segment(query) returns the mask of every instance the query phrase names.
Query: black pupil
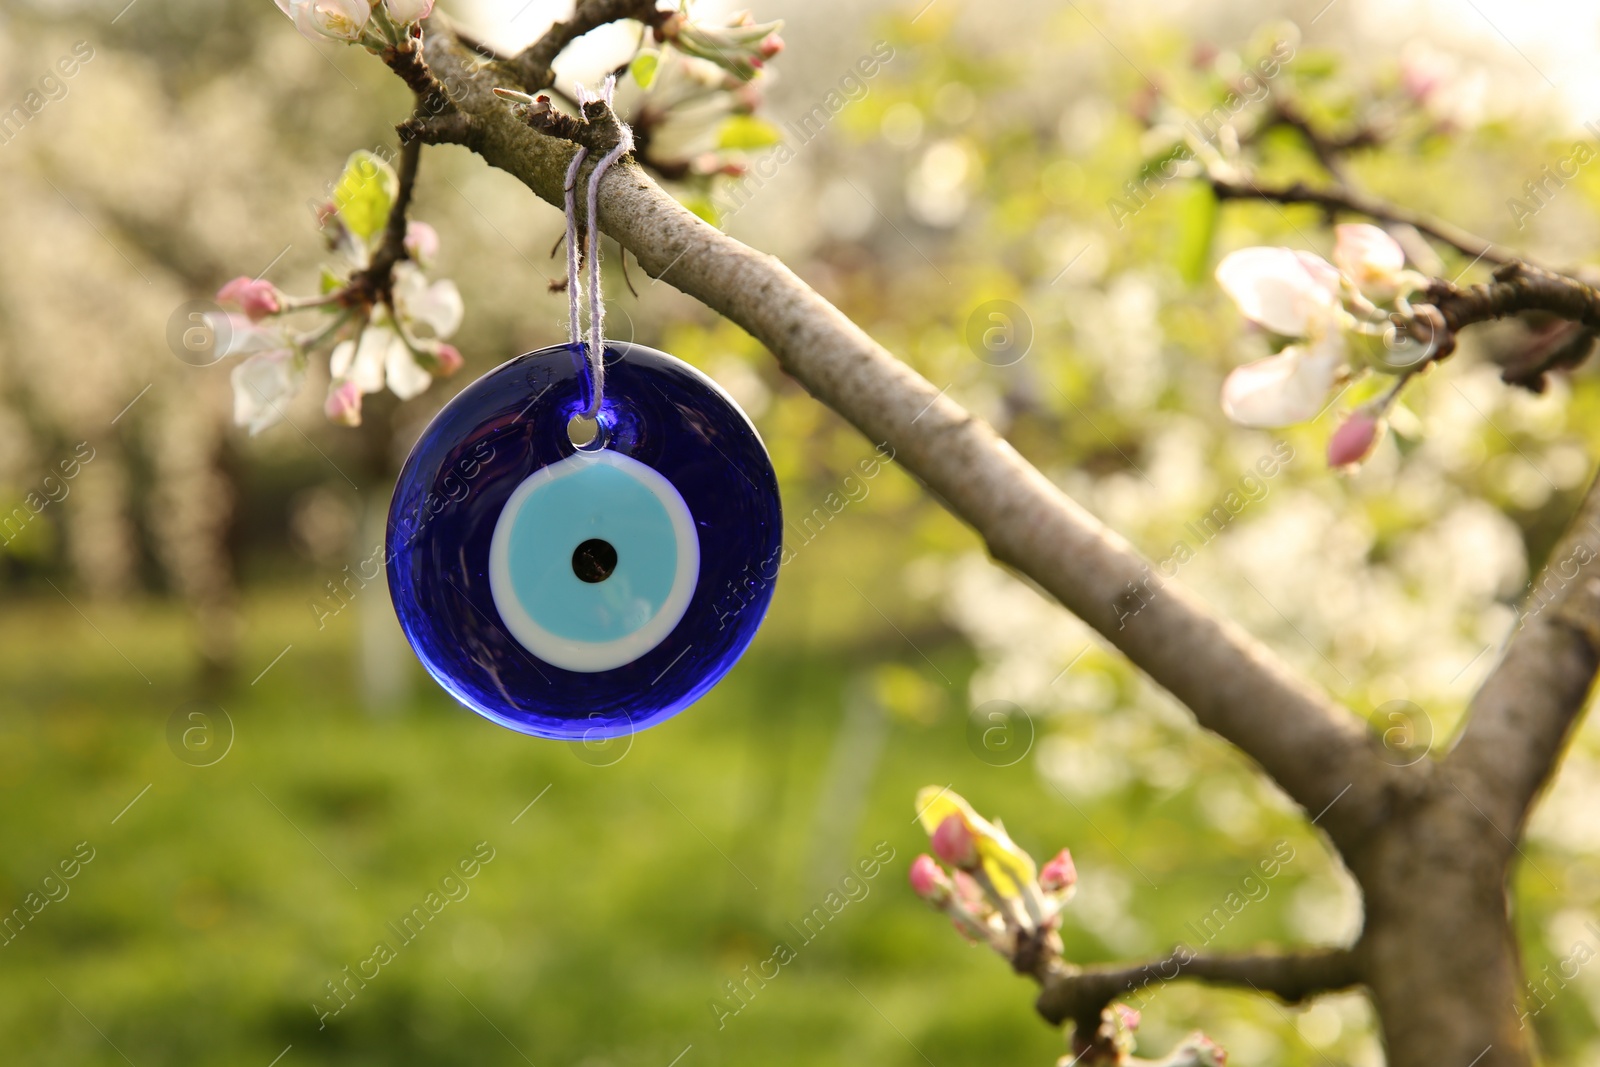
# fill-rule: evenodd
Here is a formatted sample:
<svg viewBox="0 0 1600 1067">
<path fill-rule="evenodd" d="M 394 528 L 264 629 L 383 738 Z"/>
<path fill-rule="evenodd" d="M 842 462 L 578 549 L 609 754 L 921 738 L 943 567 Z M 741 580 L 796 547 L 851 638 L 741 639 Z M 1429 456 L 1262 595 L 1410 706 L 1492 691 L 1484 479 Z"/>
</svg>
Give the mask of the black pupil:
<svg viewBox="0 0 1600 1067">
<path fill-rule="evenodd" d="M 615 570 L 618 559 L 616 549 L 609 543 L 600 539 L 589 539 L 578 545 L 572 556 L 572 564 L 574 572 L 579 579 L 588 583 L 599 583 L 608 578 Z"/>
</svg>

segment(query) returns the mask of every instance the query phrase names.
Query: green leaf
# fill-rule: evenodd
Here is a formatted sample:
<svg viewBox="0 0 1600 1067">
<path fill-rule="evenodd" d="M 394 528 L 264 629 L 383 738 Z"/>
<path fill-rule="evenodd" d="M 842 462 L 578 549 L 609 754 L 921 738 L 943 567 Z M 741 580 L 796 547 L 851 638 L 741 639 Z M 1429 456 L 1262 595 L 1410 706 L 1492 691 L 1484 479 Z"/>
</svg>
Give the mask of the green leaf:
<svg viewBox="0 0 1600 1067">
<path fill-rule="evenodd" d="M 1192 286 L 1199 283 L 1204 277 L 1210 261 L 1213 239 L 1216 231 L 1219 212 L 1218 203 L 1210 188 L 1204 182 L 1184 182 L 1170 192 L 1176 200 L 1177 222 L 1177 234 L 1172 246 L 1173 263 L 1186 283 Z"/>
<path fill-rule="evenodd" d="M 333 193 L 333 200 L 340 218 L 351 232 L 363 241 L 369 241 L 385 227 L 391 207 L 398 192 L 398 178 L 393 169 L 385 160 L 366 150 L 359 150 L 351 155 Z"/>
<path fill-rule="evenodd" d="M 630 73 L 638 85 L 644 89 L 648 89 L 655 79 L 659 64 L 659 53 L 653 52 L 644 52 L 637 56 L 630 66 Z"/>
<path fill-rule="evenodd" d="M 685 198 L 682 202 L 686 208 L 705 221 L 714 226 L 720 226 L 720 214 L 709 197 L 696 195 Z"/>
<path fill-rule="evenodd" d="M 335 291 L 344 287 L 346 281 L 328 267 L 324 266 L 321 270 L 320 279 L 320 292 L 324 295 Z"/>
<path fill-rule="evenodd" d="M 752 150 L 770 147 L 781 143 L 782 135 L 778 128 L 762 119 L 747 115 L 735 115 L 728 118 L 719 129 L 718 150 Z"/>
</svg>

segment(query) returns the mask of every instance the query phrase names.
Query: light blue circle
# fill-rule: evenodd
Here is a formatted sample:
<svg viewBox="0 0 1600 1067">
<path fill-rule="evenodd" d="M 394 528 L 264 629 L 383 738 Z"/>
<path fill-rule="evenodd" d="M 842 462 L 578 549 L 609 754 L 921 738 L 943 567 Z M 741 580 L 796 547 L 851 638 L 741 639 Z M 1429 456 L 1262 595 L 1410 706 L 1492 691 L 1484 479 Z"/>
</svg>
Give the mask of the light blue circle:
<svg viewBox="0 0 1600 1067">
<path fill-rule="evenodd" d="M 614 466 L 595 464 L 547 483 L 528 495 L 512 519 L 507 547 L 512 592 L 533 622 L 557 637 L 598 644 L 620 639 L 644 627 L 662 608 L 672 591 L 680 555 L 672 519 L 654 492 L 628 473 Z M 573 572 L 572 555 L 579 544 L 591 539 L 606 540 L 617 552 L 617 564 L 611 575 L 596 584 L 583 581 Z"/>
</svg>

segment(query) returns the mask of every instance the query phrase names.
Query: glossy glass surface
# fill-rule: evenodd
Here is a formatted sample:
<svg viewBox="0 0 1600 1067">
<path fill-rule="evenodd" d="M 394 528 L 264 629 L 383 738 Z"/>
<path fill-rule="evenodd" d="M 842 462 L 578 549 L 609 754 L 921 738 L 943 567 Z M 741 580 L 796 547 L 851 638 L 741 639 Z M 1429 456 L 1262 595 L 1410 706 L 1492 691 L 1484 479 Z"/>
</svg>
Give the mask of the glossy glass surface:
<svg viewBox="0 0 1600 1067">
<path fill-rule="evenodd" d="M 559 345 L 515 358 L 466 387 L 426 428 L 403 468 L 390 509 L 387 539 L 389 585 L 402 628 L 426 668 L 460 703 L 504 726 L 539 736 L 571 740 L 620 736 L 661 721 L 688 706 L 721 678 L 750 643 L 768 607 L 779 566 L 782 522 L 777 483 L 763 445 L 746 416 L 708 377 L 669 355 L 636 345 L 608 341 L 599 446 L 574 447 L 567 422 L 587 404 L 588 377 L 579 348 Z"/>
</svg>

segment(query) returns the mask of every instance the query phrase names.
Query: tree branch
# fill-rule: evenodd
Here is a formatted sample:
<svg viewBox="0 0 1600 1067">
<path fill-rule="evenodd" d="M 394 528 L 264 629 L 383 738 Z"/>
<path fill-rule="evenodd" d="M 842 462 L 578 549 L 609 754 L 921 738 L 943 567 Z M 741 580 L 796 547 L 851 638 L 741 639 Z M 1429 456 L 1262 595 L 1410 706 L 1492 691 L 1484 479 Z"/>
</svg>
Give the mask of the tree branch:
<svg viewBox="0 0 1600 1067">
<path fill-rule="evenodd" d="M 1368 125 L 1360 126 L 1347 133 L 1336 135 L 1319 130 L 1293 100 L 1281 94 L 1273 93 L 1271 108 L 1253 132 L 1257 136 L 1272 128 L 1282 127 L 1295 131 L 1305 143 L 1322 168 L 1343 187 L 1347 184 L 1343 166 L 1343 156 L 1356 149 L 1379 146 L 1383 141 L 1384 135 L 1378 128 Z"/>
<path fill-rule="evenodd" d="M 412 26 L 406 39 L 401 45 L 386 47 L 380 54 L 380 58 L 403 80 L 416 96 L 418 114 L 430 116 L 441 116 L 453 110 L 453 106 L 443 87 L 426 63 L 424 57 L 424 34 L 422 23 Z"/>
<path fill-rule="evenodd" d="M 601 26 L 625 19 L 635 19 L 654 29 L 671 16 L 674 12 L 657 10 L 656 0 L 577 0 L 572 17 L 569 21 L 554 23 L 543 36 L 512 59 L 508 65 L 523 90 L 532 95 L 552 87 L 554 80 L 553 63 L 563 50 L 576 39 Z"/>
<path fill-rule="evenodd" d="M 1445 766 L 1463 772 L 1477 787 L 1471 799 L 1500 832 L 1516 840 L 1534 799 L 1552 775 L 1560 754 L 1587 703 L 1600 665 L 1600 524 L 1600 480 L 1590 486 L 1575 517 L 1553 551 L 1525 607 L 1519 631 L 1470 704 L 1465 730 Z"/>
<path fill-rule="evenodd" d="M 1600 329 L 1600 291 L 1577 279 L 1512 260 L 1495 271 L 1492 282 L 1463 288 L 1441 279 L 1434 280 L 1420 301 L 1439 310 L 1439 320 L 1419 323 L 1411 330 L 1420 342 L 1436 342 L 1434 359 L 1446 357 L 1455 348 L 1455 335 L 1464 327 L 1530 311 L 1547 312 L 1581 327 L 1584 335 Z M 1532 357 L 1504 367 L 1503 381 L 1541 392 L 1547 371 L 1576 364 L 1588 355 L 1588 346 L 1577 343 L 1582 334 L 1565 343 L 1534 350 Z"/>
<path fill-rule="evenodd" d="M 1331 213 L 1344 213 L 1360 215 L 1380 221 L 1407 225 L 1452 247 L 1466 256 L 1496 264 L 1507 264 L 1514 260 L 1510 255 L 1496 251 L 1494 245 L 1466 231 L 1437 219 L 1349 190 L 1314 189 L 1300 182 L 1281 187 L 1263 186 L 1249 179 L 1231 180 L 1213 175 L 1208 178 L 1218 200 L 1260 200 L 1283 204 L 1307 204 L 1320 207 Z"/>
<path fill-rule="evenodd" d="M 1048 976 L 1036 1001 L 1036 1009 L 1049 1023 L 1075 1022 L 1079 1034 L 1094 1033 L 1103 1011 L 1112 1002 L 1155 985 L 1181 979 L 1192 979 L 1215 985 L 1253 988 L 1258 993 L 1273 994 L 1287 1003 L 1296 1003 L 1317 994 L 1348 988 L 1361 982 L 1358 958 L 1352 950 L 1343 948 L 1314 950 L 1290 954 L 1258 954 L 1227 956 L 1200 956 L 1181 945 L 1165 958 L 1147 963 L 1075 969 L 1063 964 Z"/>
<path fill-rule="evenodd" d="M 1232 623 L 1219 619 L 1176 583 L 1161 585 L 1158 574 L 1128 543 L 1060 491 L 989 427 L 893 356 L 773 257 L 752 250 L 705 223 L 671 198 L 636 166 L 621 163 L 606 174 L 600 193 L 600 227 L 635 255 L 643 269 L 718 311 L 759 339 L 809 392 L 857 427 L 869 440 L 890 443 L 900 464 L 984 538 L 995 558 L 1020 570 L 1123 651 L 1132 661 L 1191 708 L 1200 723 L 1253 757 L 1301 807 L 1316 813 L 1347 792 L 1322 821 L 1336 840 L 1355 848 L 1384 803 L 1385 785 L 1404 780 L 1380 759 L 1380 746 L 1361 723 L 1280 663 L 1272 653 Z M 430 35 L 428 58 L 471 123 L 458 139 L 559 207 L 572 146 L 532 131 L 468 69 L 471 61 L 458 45 Z M 1154 580 L 1160 588 L 1131 622 L 1121 605 L 1129 589 Z"/>
</svg>

